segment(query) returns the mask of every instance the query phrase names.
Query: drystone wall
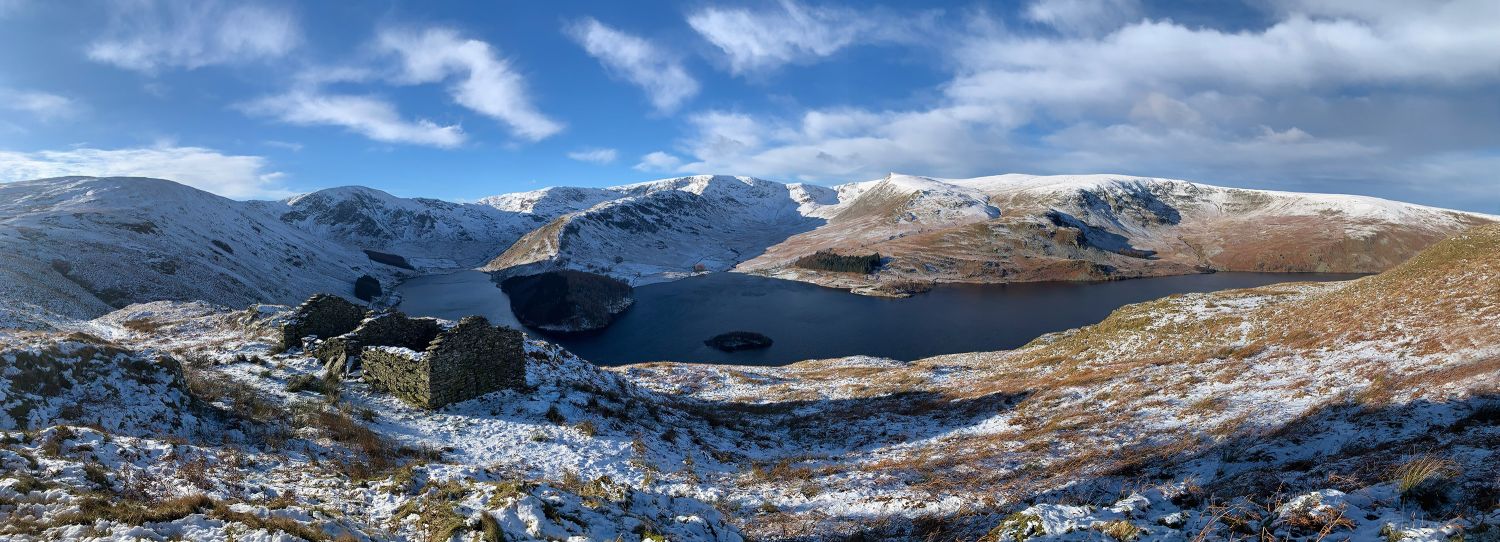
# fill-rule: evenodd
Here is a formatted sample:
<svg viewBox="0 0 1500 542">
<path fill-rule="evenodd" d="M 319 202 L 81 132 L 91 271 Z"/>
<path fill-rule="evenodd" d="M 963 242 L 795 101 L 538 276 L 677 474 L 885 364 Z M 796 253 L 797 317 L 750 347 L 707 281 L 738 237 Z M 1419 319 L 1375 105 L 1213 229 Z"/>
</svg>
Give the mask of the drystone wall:
<svg viewBox="0 0 1500 542">
<path fill-rule="evenodd" d="M 381 390 L 417 406 L 425 408 L 435 408 L 442 405 L 432 401 L 432 389 L 426 353 L 399 347 L 377 346 L 366 346 L 361 353 L 364 380 L 377 390 Z"/>
<path fill-rule="evenodd" d="M 339 378 L 348 370 L 356 368 L 363 348 L 367 346 L 397 346 L 416 351 L 424 351 L 443 329 L 437 320 L 429 318 L 410 318 L 399 312 L 387 312 L 371 316 L 363 320 L 357 328 L 351 332 L 322 341 L 314 351 L 314 355 L 325 365 L 325 375 L 331 378 Z"/>
<path fill-rule="evenodd" d="M 491 326 L 484 317 L 470 316 L 459 321 L 454 327 L 440 331 L 424 350 L 398 346 L 364 346 L 361 354 L 364 379 L 374 387 L 420 407 L 437 408 L 447 404 L 466 400 L 506 388 L 520 388 L 525 386 L 524 336 L 520 332 L 511 328 Z"/>
<path fill-rule="evenodd" d="M 281 350 L 288 350 L 302 346 L 302 337 L 313 336 L 326 339 L 338 336 L 354 330 L 364 320 L 366 312 L 363 308 L 338 296 L 327 294 L 316 294 L 293 310 L 293 314 L 281 325 Z"/>
<path fill-rule="evenodd" d="M 510 328 L 491 326 L 484 317 L 470 316 L 464 318 L 453 328 L 440 335 L 426 351 L 431 385 L 430 402 L 436 406 L 464 400 L 507 388 L 525 387 L 525 364 L 521 332 Z"/>
</svg>

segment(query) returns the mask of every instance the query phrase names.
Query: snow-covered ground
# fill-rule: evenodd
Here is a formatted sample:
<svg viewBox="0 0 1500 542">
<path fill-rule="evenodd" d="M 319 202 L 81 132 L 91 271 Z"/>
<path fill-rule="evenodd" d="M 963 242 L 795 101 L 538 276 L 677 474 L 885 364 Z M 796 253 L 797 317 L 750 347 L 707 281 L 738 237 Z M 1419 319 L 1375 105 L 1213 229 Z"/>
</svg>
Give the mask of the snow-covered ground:
<svg viewBox="0 0 1500 542">
<path fill-rule="evenodd" d="M 321 364 L 298 351 L 270 355 L 283 307 L 224 308 L 202 303 L 161 302 L 134 306 L 51 332 L 7 331 L 0 338 L 0 535 L 10 539 L 373 540 L 815 540 L 830 539 L 995 540 L 1394 540 L 1483 539 L 1496 533 L 1500 501 L 1500 227 L 1485 227 L 1455 238 L 1382 275 L 1341 283 L 1295 284 L 1173 297 L 1122 308 L 1097 325 L 1050 335 L 1014 351 L 950 355 L 911 362 L 855 357 L 769 368 L 661 363 L 604 370 L 540 340 L 527 343 L 527 389 L 494 393 L 432 412 L 413 408 L 350 378 L 335 387 L 316 383 Z"/>
</svg>

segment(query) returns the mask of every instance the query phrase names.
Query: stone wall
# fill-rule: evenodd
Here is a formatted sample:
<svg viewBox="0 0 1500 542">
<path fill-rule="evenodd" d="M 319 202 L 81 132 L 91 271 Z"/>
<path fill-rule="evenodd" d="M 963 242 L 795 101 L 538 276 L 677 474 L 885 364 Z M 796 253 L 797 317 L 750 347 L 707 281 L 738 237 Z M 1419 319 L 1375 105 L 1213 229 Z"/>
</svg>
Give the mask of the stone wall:
<svg viewBox="0 0 1500 542">
<path fill-rule="evenodd" d="M 365 346 L 395 346 L 423 352 L 442 330 L 437 320 L 429 318 L 409 318 L 405 314 L 393 311 L 374 315 L 363 320 L 357 328 L 348 333 L 325 340 L 312 353 L 325 364 L 326 377 L 340 378 L 345 370 L 354 369 Z"/>
<path fill-rule="evenodd" d="M 492 326 L 483 317 L 471 316 L 463 319 L 455 326 L 440 333 L 423 351 L 393 346 L 365 346 L 361 353 L 364 377 L 372 386 L 420 407 L 437 408 L 447 404 L 466 400 L 506 388 L 520 388 L 525 386 L 525 363 L 522 333 L 514 329 Z"/>
<path fill-rule="evenodd" d="M 431 399 L 434 407 L 465 400 L 506 388 L 525 387 L 525 364 L 521 332 L 510 328 L 491 326 L 484 317 L 470 316 L 464 318 L 453 328 L 440 335 L 426 351 L 430 369 Z"/>
<path fill-rule="evenodd" d="M 293 313 L 281 326 L 281 347 L 283 351 L 302 346 L 302 337 L 313 336 L 326 339 L 338 336 L 354 330 L 365 319 L 365 309 L 342 298 L 331 294 L 316 294 L 294 309 Z"/>
<path fill-rule="evenodd" d="M 433 403 L 432 398 L 427 357 L 426 353 L 398 347 L 367 346 L 363 348 L 361 355 L 365 381 L 378 390 L 384 391 L 419 407 L 434 408 L 441 405 Z"/>
</svg>

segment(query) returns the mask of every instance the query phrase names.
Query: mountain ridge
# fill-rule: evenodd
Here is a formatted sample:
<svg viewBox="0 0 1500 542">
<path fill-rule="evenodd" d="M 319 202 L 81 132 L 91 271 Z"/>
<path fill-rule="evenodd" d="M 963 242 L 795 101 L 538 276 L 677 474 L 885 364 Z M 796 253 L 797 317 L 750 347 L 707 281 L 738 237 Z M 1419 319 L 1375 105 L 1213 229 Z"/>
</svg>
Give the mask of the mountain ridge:
<svg viewBox="0 0 1500 542">
<path fill-rule="evenodd" d="M 18 302 L 0 310 L 0 321 L 31 327 L 54 321 L 93 317 L 124 304 L 162 299 L 290 303 L 315 290 L 348 295 L 353 279 L 368 273 L 388 286 L 408 275 L 476 267 L 508 276 L 558 268 L 591 271 L 639 284 L 716 271 L 744 272 L 884 295 L 902 295 L 909 284 L 1115 279 L 1221 270 L 1371 272 L 1387 269 L 1448 234 L 1500 218 L 1359 196 L 1306 194 L 1217 187 L 1186 181 L 1112 175 L 1068 176 L 1001 175 L 968 179 L 942 179 L 892 173 L 885 178 L 829 187 L 723 175 L 675 177 L 605 188 L 555 188 L 495 196 L 472 203 L 398 197 L 367 187 L 336 187 L 277 201 L 235 201 L 158 179 L 69 177 L 0 184 L 0 253 L 11 258 L 0 291 Z M 796 259 L 821 250 L 882 254 L 883 264 L 875 274 L 857 275 L 798 268 Z M 370 252 L 380 253 L 389 265 L 370 261 Z M 107 256 L 118 247 L 126 257 Z"/>
</svg>

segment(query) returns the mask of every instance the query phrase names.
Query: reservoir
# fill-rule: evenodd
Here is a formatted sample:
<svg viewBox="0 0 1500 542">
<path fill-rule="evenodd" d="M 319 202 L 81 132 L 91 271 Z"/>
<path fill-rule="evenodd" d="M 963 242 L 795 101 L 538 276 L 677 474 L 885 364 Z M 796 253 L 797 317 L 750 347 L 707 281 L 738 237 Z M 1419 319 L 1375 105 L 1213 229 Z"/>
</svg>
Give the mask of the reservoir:
<svg viewBox="0 0 1500 542">
<path fill-rule="evenodd" d="M 805 283 L 736 273 L 715 273 L 634 288 L 635 304 L 611 326 L 593 335 L 550 339 L 582 357 L 605 366 L 654 361 L 778 365 L 809 359 L 864 355 L 910 360 L 941 354 L 1012 349 L 1046 333 L 1097 323 L 1118 307 L 1175 294 L 1260 286 L 1279 282 L 1348 280 L 1362 276 L 1356 274 L 1220 272 L 1216 273 L 1102 282 L 1062 282 L 972 285 L 938 285 L 930 292 L 903 299 L 864 296 Z M 414 278 L 396 287 L 403 299 L 399 309 L 411 315 L 456 319 L 469 314 L 485 315 L 491 322 L 520 327 L 511 313 L 507 296 L 483 272 L 465 271 Z M 704 345 L 704 340 L 724 332 L 742 330 L 765 334 L 775 342 L 767 349 L 724 353 Z"/>
</svg>

